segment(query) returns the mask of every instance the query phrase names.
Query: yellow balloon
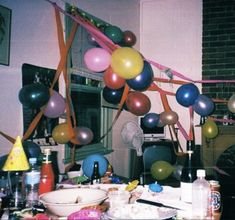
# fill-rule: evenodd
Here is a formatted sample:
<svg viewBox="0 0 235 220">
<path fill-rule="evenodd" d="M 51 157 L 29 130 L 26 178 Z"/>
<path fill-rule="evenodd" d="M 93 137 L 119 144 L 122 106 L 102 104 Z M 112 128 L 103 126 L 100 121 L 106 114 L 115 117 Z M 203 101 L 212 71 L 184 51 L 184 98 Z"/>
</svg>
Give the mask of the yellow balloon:
<svg viewBox="0 0 235 220">
<path fill-rule="evenodd" d="M 218 135 L 218 128 L 216 124 L 213 120 L 209 119 L 208 119 L 202 127 L 202 131 L 203 135 L 207 138 L 213 139 L 214 138 Z"/>
<path fill-rule="evenodd" d="M 52 136 L 55 142 L 56 142 L 60 144 L 64 144 L 68 142 L 72 138 L 72 134 L 69 133 L 69 128 L 67 123 L 62 123 L 60 124 L 59 124 L 54 128 L 52 132 Z"/>
<path fill-rule="evenodd" d="M 142 71 L 144 66 L 144 62 L 142 57 L 140 53 L 134 49 L 129 47 L 120 47 L 113 52 L 111 56 L 111 65 L 113 72 L 114 72 L 119 76 L 125 79 L 129 79 L 134 78 L 139 75 Z"/>
</svg>

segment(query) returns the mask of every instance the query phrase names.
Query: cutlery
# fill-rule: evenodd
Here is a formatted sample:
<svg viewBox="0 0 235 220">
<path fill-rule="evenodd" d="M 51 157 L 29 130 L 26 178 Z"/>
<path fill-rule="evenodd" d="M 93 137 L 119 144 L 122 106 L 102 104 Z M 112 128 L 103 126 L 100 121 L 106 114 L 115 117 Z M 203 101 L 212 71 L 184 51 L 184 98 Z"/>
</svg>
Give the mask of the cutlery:
<svg viewBox="0 0 235 220">
<path fill-rule="evenodd" d="M 178 210 L 182 210 L 181 209 L 173 206 L 165 205 L 161 203 L 147 200 L 143 199 L 137 199 L 136 202 L 140 203 L 147 204 L 155 206 L 169 208 Z"/>
</svg>

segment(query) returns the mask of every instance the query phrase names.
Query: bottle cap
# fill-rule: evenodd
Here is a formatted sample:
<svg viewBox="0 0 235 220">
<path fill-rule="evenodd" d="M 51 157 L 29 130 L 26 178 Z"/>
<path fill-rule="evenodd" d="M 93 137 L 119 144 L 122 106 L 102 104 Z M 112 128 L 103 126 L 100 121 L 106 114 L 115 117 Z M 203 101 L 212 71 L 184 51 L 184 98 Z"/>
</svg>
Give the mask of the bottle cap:
<svg viewBox="0 0 235 220">
<path fill-rule="evenodd" d="M 198 169 L 197 172 L 197 177 L 205 177 L 206 175 L 205 170 L 203 169 Z"/>
<path fill-rule="evenodd" d="M 37 158 L 29 158 L 29 163 L 32 164 L 36 164 L 37 160 Z"/>
</svg>

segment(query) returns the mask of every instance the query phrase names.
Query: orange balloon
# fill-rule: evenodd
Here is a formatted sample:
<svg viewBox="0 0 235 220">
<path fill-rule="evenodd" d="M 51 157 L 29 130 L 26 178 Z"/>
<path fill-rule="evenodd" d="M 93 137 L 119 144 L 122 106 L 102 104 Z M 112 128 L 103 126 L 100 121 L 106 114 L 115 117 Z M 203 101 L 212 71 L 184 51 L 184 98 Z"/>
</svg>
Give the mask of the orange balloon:
<svg viewBox="0 0 235 220">
<path fill-rule="evenodd" d="M 55 142 L 59 143 L 60 144 L 64 144 L 68 142 L 69 142 L 72 137 L 72 134 L 70 134 L 69 129 L 69 127 L 67 123 L 62 123 L 60 124 L 59 124 L 54 128 L 52 132 L 52 136 Z"/>
<path fill-rule="evenodd" d="M 117 89 L 121 88 L 125 85 L 126 81 L 126 80 L 119 76 L 115 73 L 113 71 L 111 67 L 109 67 L 105 72 L 103 78 L 104 82 L 106 86 L 112 89 Z"/>
</svg>

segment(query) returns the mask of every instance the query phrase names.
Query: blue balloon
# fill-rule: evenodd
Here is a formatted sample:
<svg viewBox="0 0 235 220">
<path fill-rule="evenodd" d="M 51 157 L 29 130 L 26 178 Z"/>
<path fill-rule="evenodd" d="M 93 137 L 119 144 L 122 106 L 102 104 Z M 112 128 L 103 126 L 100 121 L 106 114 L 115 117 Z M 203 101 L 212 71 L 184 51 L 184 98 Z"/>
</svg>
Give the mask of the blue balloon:
<svg viewBox="0 0 235 220">
<path fill-rule="evenodd" d="M 97 161 L 98 161 L 99 165 L 99 170 L 100 176 L 102 176 L 106 173 L 108 166 L 108 162 L 106 158 L 102 155 L 98 154 L 92 154 L 84 159 L 82 166 L 83 173 L 89 178 L 91 178 L 93 171 L 94 162 Z"/>
<path fill-rule="evenodd" d="M 124 87 L 123 87 L 119 89 L 112 89 L 106 86 L 105 86 L 103 90 L 103 97 L 108 103 L 117 104 L 121 101 L 122 96 L 124 89 Z"/>
<path fill-rule="evenodd" d="M 185 84 L 179 87 L 177 91 L 176 92 L 176 99 L 179 104 L 185 107 L 189 107 L 189 106 L 193 105 L 199 94 L 199 90 L 194 84 L 190 83 L 189 84 Z"/>
<path fill-rule="evenodd" d="M 32 141 L 25 141 L 21 144 L 23 144 L 23 148 L 28 159 L 32 157 L 39 158 L 39 157 L 41 154 L 41 150 L 40 146 Z"/>
<path fill-rule="evenodd" d="M 159 114 L 155 113 L 150 113 L 146 114 L 143 118 L 143 122 L 144 126 L 148 128 L 152 128 L 158 125 L 159 120 L 160 116 Z"/>
<path fill-rule="evenodd" d="M 153 78 L 154 74 L 150 64 L 146 61 L 144 61 L 144 66 L 142 71 L 139 75 L 132 79 L 126 80 L 126 81 L 130 88 L 137 91 L 143 91 L 147 90 L 149 86 L 150 86 L 153 81 Z"/>
<path fill-rule="evenodd" d="M 195 101 L 193 105 L 193 107 L 192 105 L 194 111 L 201 116 L 207 116 L 211 114 L 213 112 L 214 108 L 214 102 L 208 97 L 204 95 L 199 95 L 197 99 Z"/>
</svg>

